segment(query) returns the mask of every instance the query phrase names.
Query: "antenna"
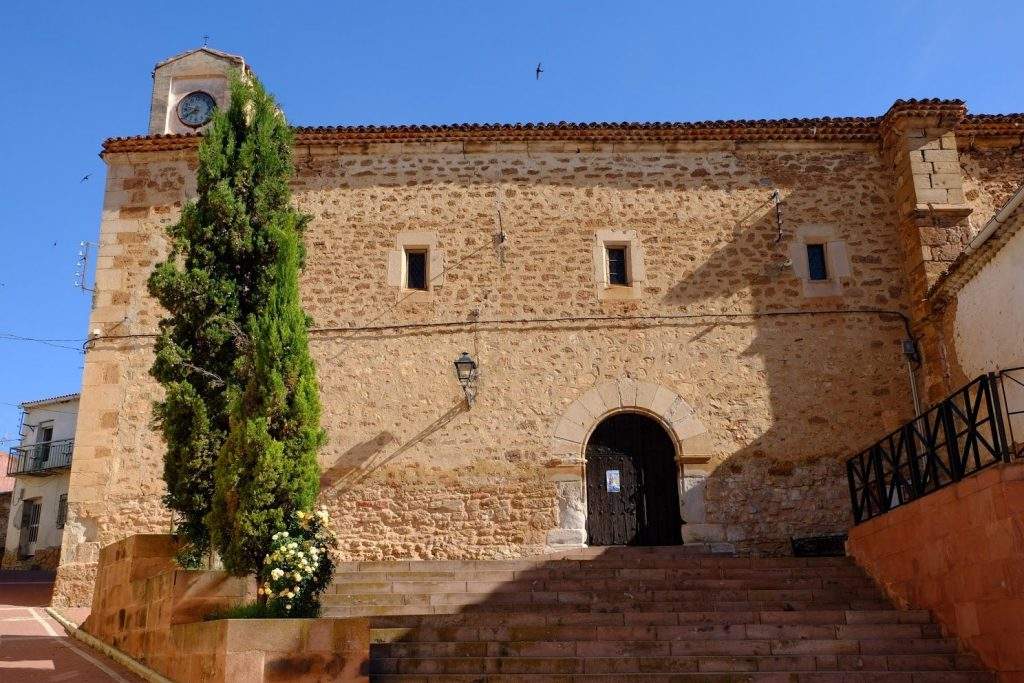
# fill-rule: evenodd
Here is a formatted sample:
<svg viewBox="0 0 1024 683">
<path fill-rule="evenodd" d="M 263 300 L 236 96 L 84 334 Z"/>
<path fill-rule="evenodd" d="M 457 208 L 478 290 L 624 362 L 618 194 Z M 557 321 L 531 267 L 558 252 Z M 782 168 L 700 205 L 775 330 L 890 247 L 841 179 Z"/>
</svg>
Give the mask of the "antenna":
<svg viewBox="0 0 1024 683">
<path fill-rule="evenodd" d="M 93 288 L 87 287 L 88 263 L 91 249 L 97 245 L 87 241 L 81 241 L 76 266 L 76 272 L 74 286 L 85 292 L 94 292 Z"/>
</svg>

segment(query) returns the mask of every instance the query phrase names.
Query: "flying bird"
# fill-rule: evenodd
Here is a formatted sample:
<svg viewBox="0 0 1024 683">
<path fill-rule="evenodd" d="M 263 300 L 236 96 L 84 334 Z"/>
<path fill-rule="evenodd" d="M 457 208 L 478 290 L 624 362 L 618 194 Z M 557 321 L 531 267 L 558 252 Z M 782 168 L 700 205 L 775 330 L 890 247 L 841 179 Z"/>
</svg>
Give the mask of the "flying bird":
<svg viewBox="0 0 1024 683">
<path fill-rule="evenodd" d="M 541 75 L 544 71 L 540 62 L 538 62 L 535 72 L 535 76 L 536 80 L 540 79 Z"/>
<path fill-rule="evenodd" d="M 80 182 L 84 182 L 88 180 L 90 178 L 91 174 L 86 174 L 81 178 Z"/>
</svg>

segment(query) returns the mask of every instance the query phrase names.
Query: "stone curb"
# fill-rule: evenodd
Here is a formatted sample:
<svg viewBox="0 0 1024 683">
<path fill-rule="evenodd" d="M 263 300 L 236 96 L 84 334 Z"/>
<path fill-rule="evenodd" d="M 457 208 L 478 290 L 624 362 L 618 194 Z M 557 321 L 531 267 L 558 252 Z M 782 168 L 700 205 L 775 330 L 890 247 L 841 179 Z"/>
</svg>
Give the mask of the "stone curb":
<svg viewBox="0 0 1024 683">
<path fill-rule="evenodd" d="M 68 635 L 80 641 L 100 653 L 112 659 L 143 679 L 152 683 L 175 683 L 127 655 L 118 649 L 103 642 L 82 630 L 52 607 L 46 607 L 45 611 L 62 626 Z"/>
</svg>

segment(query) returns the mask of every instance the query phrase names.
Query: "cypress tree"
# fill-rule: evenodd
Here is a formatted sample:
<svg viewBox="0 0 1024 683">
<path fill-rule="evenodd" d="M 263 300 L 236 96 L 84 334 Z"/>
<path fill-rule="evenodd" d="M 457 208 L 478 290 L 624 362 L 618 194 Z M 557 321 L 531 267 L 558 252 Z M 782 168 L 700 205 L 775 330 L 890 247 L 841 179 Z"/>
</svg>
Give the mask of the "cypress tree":
<svg viewBox="0 0 1024 683">
<path fill-rule="evenodd" d="M 247 236 L 260 260 L 248 265 L 261 271 L 254 288 L 260 295 L 245 312 L 243 329 L 246 342 L 234 363 L 227 393 L 228 431 L 215 463 L 213 506 L 205 519 L 226 568 L 237 575 L 261 573 L 275 534 L 286 530 L 296 511 L 311 511 L 319 490 L 319 467 L 316 454 L 326 438 L 319 425 L 320 407 L 314 364 L 309 354 L 307 331 L 310 321 L 300 305 L 298 278 L 305 255 L 301 235 L 308 219 L 291 206 L 291 132 L 273 99 L 256 81 L 235 84 L 229 118 L 238 113 L 238 160 L 247 173 L 247 183 L 233 189 L 246 197 Z"/>
<path fill-rule="evenodd" d="M 165 397 L 154 406 L 154 420 L 165 441 L 164 477 L 167 487 L 165 502 L 179 516 L 179 532 L 187 543 L 179 559 L 194 565 L 215 539 L 229 568 L 239 574 L 256 571 L 252 560 L 242 562 L 235 548 L 259 546 L 254 537 L 265 532 L 268 540 L 291 510 L 309 509 L 317 492 L 316 450 L 322 442 L 315 378 L 306 343 L 306 319 L 298 303 L 297 279 L 302 257 L 301 233 L 307 219 L 290 206 L 291 132 L 272 98 L 254 77 L 232 77 L 230 108 L 216 112 L 200 143 L 196 201 L 184 205 L 180 220 L 169 228 L 170 256 L 156 267 L 149 280 L 149 291 L 170 314 L 161 321 L 151 373 L 165 388 Z M 264 425 L 262 449 L 254 460 L 236 450 L 249 447 L 253 421 Z M 281 509 L 261 516 L 255 508 L 264 503 Z M 223 480 L 239 482 L 234 492 L 215 485 Z"/>
</svg>

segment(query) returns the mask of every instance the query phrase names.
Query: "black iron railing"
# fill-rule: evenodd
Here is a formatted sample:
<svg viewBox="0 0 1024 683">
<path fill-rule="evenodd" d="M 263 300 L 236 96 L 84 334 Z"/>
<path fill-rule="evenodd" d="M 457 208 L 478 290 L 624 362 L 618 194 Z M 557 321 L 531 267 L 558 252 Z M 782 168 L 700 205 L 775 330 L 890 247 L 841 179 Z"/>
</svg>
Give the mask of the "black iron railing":
<svg viewBox="0 0 1024 683">
<path fill-rule="evenodd" d="M 70 467 L 72 459 L 74 440 L 70 439 L 61 440 L 38 443 L 11 449 L 6 473 L 10 476 L 28 474 L 37 474 L 41 475 L 57 473 L 56 471 Z"/>
<path fill-rule="evenodd" d="M 1020 426 L 1024 408 L 1024 368 L 1015 368 L 980 376 L 928 410 L 847 461 L 847 473 L 854 519 L 858 524 L 955 482 L 978 471 L 1021 455 L 1012 430 L 1016 420 Z"/>
</svg>

